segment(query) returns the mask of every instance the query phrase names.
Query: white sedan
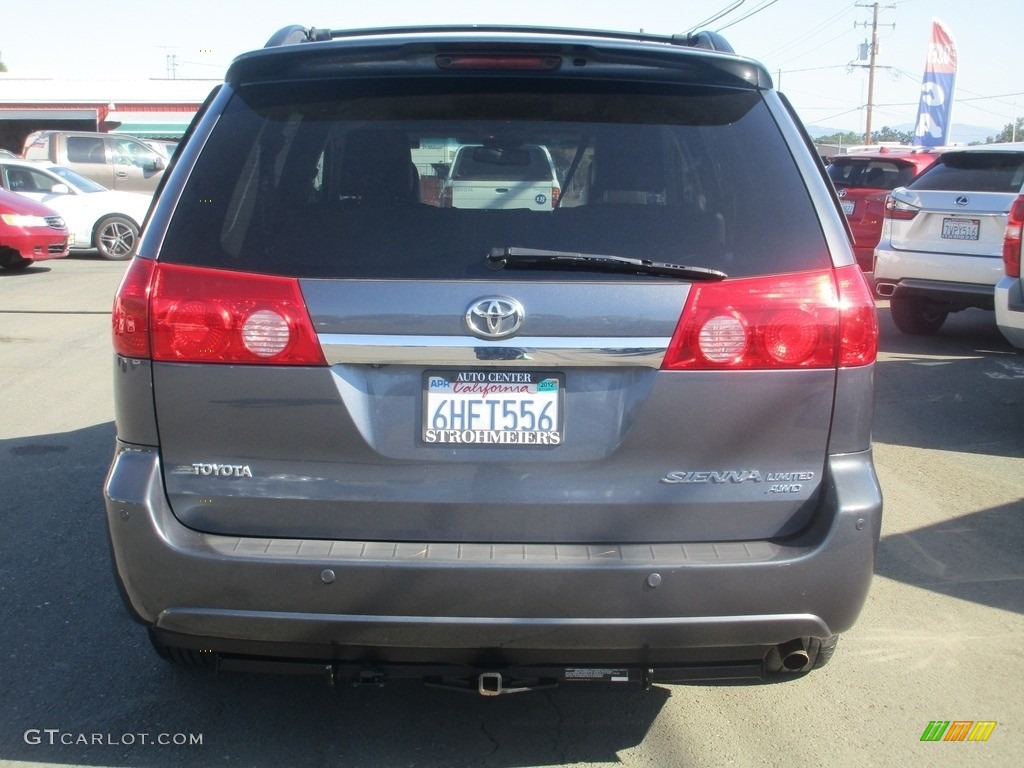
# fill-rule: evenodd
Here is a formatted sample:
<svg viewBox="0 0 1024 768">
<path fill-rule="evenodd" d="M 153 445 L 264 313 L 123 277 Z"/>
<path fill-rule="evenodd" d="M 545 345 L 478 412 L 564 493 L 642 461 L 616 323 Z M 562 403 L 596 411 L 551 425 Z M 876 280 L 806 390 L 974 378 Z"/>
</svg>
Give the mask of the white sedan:
<svg viewBox="0 0 1024 768">
<path fill-rule="evenodd" d="M 0 157 L 0 186 L 45 204 L 57 211 L 65 220 L 69 230 L 72 251 L 97 250 L 106 259 L 121 260 L 132 258 L 137 247 L 140 231 L 152 198 L 143 194 L 110 190 L 64 167 L 50 164 Z"/>
</svg>

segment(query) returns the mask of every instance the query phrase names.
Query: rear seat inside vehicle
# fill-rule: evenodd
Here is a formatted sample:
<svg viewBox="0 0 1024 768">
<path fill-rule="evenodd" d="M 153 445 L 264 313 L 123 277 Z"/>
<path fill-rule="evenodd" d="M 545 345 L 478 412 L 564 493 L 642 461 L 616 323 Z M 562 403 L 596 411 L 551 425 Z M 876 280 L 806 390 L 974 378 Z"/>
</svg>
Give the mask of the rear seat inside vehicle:
<svg viewBox="0 0 1024 768">
<path fill-rule="evenodd" d="M 292 250 L 301 274 L 348 275 L 355 277 L 471 277 L 486 274 L 485 258 L 492 248 L 517 247 L 642 258 L 681 263 L 694 256 L 702 266 L 710 265 L 724 253 L 724 229 L 720 218 L 673 194 L 668 167 L 659 141 L 641 142 L 610 134 L 596 144 L 585 204 L 551 210 L 439 208 L 419 201 L 419 179 L 411 160 L 408 140 L 401 131 L 352 131 L 337 169 L 331 201 L 295 205 L 292 199 L 271 248 Z"/>
</svg>

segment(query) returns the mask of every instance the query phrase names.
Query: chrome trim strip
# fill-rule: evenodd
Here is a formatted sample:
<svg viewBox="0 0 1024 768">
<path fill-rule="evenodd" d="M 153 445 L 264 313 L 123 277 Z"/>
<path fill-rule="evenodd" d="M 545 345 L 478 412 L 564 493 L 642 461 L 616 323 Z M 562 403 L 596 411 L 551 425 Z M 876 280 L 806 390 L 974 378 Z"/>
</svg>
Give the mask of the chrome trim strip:
<svg viewBox="0 0 1024 768">
<path fill-rule="evenodd" d="M 570 365 L 577 367 L 629 366 L 660 368 L 670 341 L 670 337 L 605 337 L 518 337 L 495 341 L 487 341 L 464 336 L 434 336 L 346 334 L 322 334 L 318 337 L 328 364 L 394 364 L 401 365 L 497 367 L 528 367 Z"/>
</svg>

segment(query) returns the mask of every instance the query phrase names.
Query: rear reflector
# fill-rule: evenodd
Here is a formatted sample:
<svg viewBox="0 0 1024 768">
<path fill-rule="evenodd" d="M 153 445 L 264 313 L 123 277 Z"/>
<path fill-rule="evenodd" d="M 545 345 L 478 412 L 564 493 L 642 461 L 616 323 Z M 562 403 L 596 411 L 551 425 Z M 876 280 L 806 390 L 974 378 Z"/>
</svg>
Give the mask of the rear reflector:
<svg viewBox="0 0 1024 768">
<path fill-rule="evenodd" d="M 147 357 L 159 361 L 322 366 L 326 364 L 296 279 L 164 264 L 137 258 L 130 267 L 114 302 L 114 344 L 116 353 L 129 357 Z"/>
<path fill-rule="evenodd" d="M 1022 236 L 1024 229 L 1024 195 L 1020 195 L 1013 203 L 1010 209 L 1006 226 L 1002 253 L 1005 274 L 1009 277 L 1019 278 L 1021 274 Z"/>
<path fill-rule="evenodd" d="M 877 351 L 878 329 L 874 303 L 862 271 L 855 265 L 834 270 L 694 284 L 662 366 L 666 369 L 770 369 L 848 367 L 866 365 L 874 361 Z"/>
</svg>

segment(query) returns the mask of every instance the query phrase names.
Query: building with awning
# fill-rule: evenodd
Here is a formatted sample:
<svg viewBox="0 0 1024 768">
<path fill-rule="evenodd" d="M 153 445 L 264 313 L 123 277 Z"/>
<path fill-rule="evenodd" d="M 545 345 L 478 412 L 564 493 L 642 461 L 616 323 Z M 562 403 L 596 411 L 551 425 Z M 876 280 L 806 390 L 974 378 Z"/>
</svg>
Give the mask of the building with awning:
<svg viewBox="0 0 1024 768">
<path fill-rule="evenodd" d="M 105 122 L 109 127 L 109 132 L 126 134 L 142 138 L 165 139 L 178 139 L 183 135 L 195 113 L 195 109 L 172 111 L 156 108 L 150 110 L 137 107 L 119 108 L 108 113 Z"/>
<path fill-rule="evenodd" d="M 179 139 L 210 92 L 221 81 L 212 79 L 75 80 L 44 77 L 18 77 L 0 72 L 0 147 L 20 154 L 26 136 L 34 131 L 47 129 L 116 132 L 147 138 Z"/>
</svg>

